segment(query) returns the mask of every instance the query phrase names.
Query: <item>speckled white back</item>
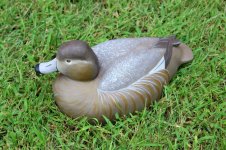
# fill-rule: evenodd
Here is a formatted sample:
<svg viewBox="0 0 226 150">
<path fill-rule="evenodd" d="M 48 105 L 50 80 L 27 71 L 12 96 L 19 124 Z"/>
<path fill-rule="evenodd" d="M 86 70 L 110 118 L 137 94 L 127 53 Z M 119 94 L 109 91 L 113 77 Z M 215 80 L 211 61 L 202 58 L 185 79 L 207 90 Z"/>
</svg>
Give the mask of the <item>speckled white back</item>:
<svg viewBox="0 0 226 150">
<path fill-rule="evenodd" d="M 158 42 L 159 38 L 127 38 L 121 39 L 111 40 L 100 44 L 93 47 L 92 48 L 94 52 L 97 56 L 99 60 L 100 67 L 100 71 L 99 76 L 101 76 L 99 84 L 99 89 L 109 91 L 117 90 L 126 87 L 137 80 L 146 75 L 155 67 L 164 55 L 165 49 L 156 48 L 152 47 Z"/>
</svg>

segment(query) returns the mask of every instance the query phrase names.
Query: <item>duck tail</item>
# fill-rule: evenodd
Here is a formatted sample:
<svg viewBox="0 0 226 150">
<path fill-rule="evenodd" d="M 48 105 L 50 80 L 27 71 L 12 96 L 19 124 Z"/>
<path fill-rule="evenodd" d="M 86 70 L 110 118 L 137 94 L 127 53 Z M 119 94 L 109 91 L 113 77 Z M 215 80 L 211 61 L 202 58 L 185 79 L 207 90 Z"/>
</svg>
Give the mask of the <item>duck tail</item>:
<svg viewBox="0 0 226 150">
<path fill-rule="evenodd" d="M 173 47 L 177 47 L 180 45 L 180 41 L 178 39 L 177 40 L 175 35 L 174 35 L 172 35 L 164 38 L 160 38 L 158 42 L 155 47 L 162 48 L 166 48 L 166 51 L 164 55 L 165 61 L 165 67 L 167 67 L 168 66 L 172 55 L 172 51 Z"/>
</svg>

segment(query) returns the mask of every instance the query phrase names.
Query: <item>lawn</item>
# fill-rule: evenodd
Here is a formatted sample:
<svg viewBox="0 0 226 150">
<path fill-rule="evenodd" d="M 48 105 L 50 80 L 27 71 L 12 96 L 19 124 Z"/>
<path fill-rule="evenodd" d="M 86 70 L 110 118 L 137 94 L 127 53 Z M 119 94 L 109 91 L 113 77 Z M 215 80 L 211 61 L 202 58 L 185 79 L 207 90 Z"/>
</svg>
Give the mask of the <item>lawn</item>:
<svg viewBox="0 0 226 150">
<path fill-rule="evenodd" d="M 89 0 L 73 1 L 36 0 L 32 1 L 26 0 L 15 1 L 11 0 L 0 0 L 0 111 L 0 148 L 5 149 L 33 149 L 37 148 L 56 149 L 173 149 L 226 149 L 226 45 L 225 31 L 226 25 L 226 8 L 223 0 L 184 0 L 161 1 L 155 0 L 100 0 L 93 1 Z M 91 46 L 110 39 L 126 37 L 136 37 L 167 36 L 175 33 L 178 39 L 187 44 L 193 49 L 194 60 L 187 64 L 183 65 L 168 85 L 164 88 L 162 99 L 147 109 L 134 115 L 130 115 L 126 118 L 120 118 L 114 123 L 109 122 L 105 125 L 90 125 L 85 118 L 79 119 L 71 119 L 60 112 L 54 101 L 51 86 L 57 74 L 41 76 L 36 76 L 32 66 L 40 62 L 50 60 L 61 43 L 73 39 L 86 40 Z"/>
</svg>

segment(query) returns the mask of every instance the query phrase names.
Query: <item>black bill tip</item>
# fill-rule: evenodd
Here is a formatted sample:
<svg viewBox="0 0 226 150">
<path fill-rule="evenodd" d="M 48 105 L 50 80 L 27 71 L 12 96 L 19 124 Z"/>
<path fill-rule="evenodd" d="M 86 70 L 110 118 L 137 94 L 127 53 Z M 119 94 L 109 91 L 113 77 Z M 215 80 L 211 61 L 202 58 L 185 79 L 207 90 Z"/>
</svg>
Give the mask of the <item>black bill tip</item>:
<svg viewBox="0 0 226 150">
<path fill-rule="evenodd" d="M 39 64 L 37 64 L 37 66 L 36 64 L 34 68 L 35 70 L 37 76 L 38 74 L 38 76 L 42 74 L 39 69 Z"/>
</svg>

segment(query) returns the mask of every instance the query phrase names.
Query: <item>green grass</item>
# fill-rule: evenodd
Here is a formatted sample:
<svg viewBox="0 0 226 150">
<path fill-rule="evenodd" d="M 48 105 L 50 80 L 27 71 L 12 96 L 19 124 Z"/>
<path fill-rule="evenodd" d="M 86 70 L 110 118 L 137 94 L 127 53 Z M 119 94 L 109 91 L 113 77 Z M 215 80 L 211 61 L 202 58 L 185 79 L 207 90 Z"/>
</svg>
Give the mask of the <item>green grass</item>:
<svg viewBox="0 0 226 150">
<path fill-rule="evenodd" d="M 74 2 L 47 0 L 37 0 L 33 2 L 26 0 L 15 1 L 11 0 L 0 0 L 0 148 L 5 149 L 47 148 L 58 149 L 132 149 L 225 149 L 226 145 L 226 46 L 225 30 L 226 26 L 226 10 L 225 3 L 220 0 L 193 0 L 189 1 L 177 0 L 168 1 L 140 0 L 135 1 L 117 0 L 108 0 L 96 1 L 84 0 Z M 111 39 L 126 37 L 164 36 L 175 34 L 178 38 L 192 48 L 194 55 L 193 62 L 183 65 L 170 83 L 164 89 L 163 98 L 148 109 L 123 119 L 119 118 L 115 124 L 109 122 L 105 125 L 90 125 L 85 118 L 79 121 L 69 118 L 60 112 L 54 101 L 51 86 L 57 74 L 38 77 L 32 68 L 36 63 L 49 60 L 56 51 L 59 45 L 67 40 L 75 39 L 86 40 L 92 45 Z"/>
</svg>

